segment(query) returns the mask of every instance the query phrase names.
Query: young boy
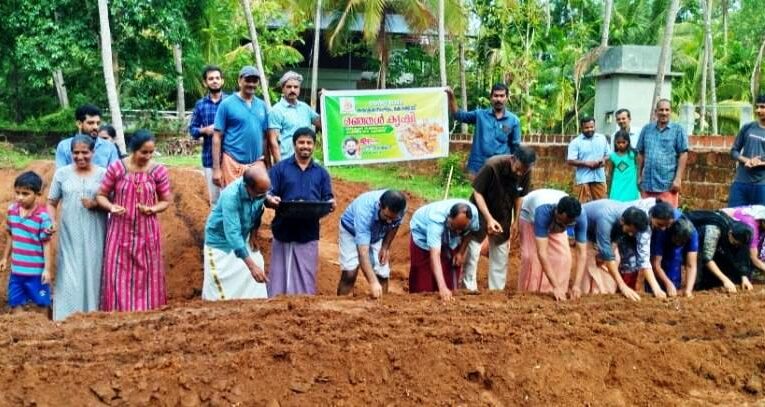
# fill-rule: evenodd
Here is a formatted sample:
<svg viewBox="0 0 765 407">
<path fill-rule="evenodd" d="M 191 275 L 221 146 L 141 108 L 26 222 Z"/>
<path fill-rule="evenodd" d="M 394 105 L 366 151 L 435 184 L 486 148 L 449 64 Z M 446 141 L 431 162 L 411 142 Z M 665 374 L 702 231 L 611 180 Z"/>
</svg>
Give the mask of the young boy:
<svg viewBox="0 0 765 407">
<path fill-rule="evenodd" d="M 8 269 L 10 257 L 10 273 L 8 288 L 8 304 L 13 309 L 31 302 L 40 307 L 48 308 L 51 302 L 49 285 L 52 279 L 51 262 L 49 244 L 53 221 L 43 206 L 36 202 L 42 191 L 42 179 L 35 172 L 27 171 L 18 176 L 14 182 L 15 202 L 9 207 L 7 217 L 7 229 L 9 236 L 0 264 L 0 272 Z"/>
</svg>

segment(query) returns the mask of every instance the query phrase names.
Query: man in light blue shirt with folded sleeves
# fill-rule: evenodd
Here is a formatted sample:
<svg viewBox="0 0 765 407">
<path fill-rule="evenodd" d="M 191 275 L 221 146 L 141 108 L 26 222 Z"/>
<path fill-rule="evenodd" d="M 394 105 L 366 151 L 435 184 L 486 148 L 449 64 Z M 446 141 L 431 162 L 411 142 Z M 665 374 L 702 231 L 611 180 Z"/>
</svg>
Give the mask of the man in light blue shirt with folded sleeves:
<svg viewBox="0 0 765 407">
<path fill-rule="evenodd" d="M 101 111 L 95 106 L 88 103 L 77 108 L 75 112 L 75 118 L 78 131 L 78 134 L 84 134 L 92 137 L 95 141 L 92 160 L 93 164 L 106 169 L 112 163 L 119 160 L 119 153 L 116 146 L 112 143 L 98 137 L 99 126 L 101 121 Z M 73 163 L 71 147 L 73 136 L 60 141 L 56 149 L 55 158 L 56 168 L 60 168 L 69 165 Z"/>
<path fill-rule="evenodd" d="M 205 230 L 204 257 L 204 277 L 202 298 L 208 300 L 216 300 L 250 298 L 267 298 L 266 280 L 263 257 L 252 243 L 264 212 L 264 202 L 271 185 L 267 171 L 263 165 L 246 169 L 242 177 L 238 178 L 223 190 L 207 220 Z"/>
<path fill-rule="evenodd" d="M 387 293 L 390 272 L 389 261 L 389 249 L 401 223 L 406 207 L 406 197 L 402 192 L 390 189 L 366 192 L 357 197 L 346 209 L 341 218 L 339 232 L 339 260 L 342 273 L 338 286 L 337 295 L 346 295 L 352 291 L 360 268 L 369 282 L 372 298 L 379 298 L 383 293 Z"/>
<path fill-rule="evenodd" d="M 575 168 L 575 184 L 573 194 L 581 203 L 607 198 L 607 192 L 605 170 L 605 163 L 610 153 L 609 144 L 605 136 L 595 132 L 595 120 L 591 117 L 581 118 L 581 134 L 572 140 L 568 146 L 567 159 L 567 164 Z"/>
</svg>

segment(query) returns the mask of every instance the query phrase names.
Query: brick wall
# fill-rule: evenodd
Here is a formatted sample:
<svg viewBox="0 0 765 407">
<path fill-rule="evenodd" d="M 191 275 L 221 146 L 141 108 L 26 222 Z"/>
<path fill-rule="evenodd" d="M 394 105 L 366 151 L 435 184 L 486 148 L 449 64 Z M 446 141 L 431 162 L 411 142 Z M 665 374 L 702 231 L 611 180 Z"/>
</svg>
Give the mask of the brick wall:
<svg viewBox="0 0 765 407">
<path fill-rule="evenodd" d="M 699 143 L 695 149 L 689 153 L 689 158 L 683 184 L 683 191 L 681 195 L 681 205 L 696 209 L 714 209 L 727 207 L 728 190 L 735 174 L 735 164 L 730 156 L 729 149 L 721 146 L 711 145 L 707 148 L 701 147 Z M 536 151 L 538 159 L 533 176 L 533 183 L 535 188 L 548 187 L 570 191 L 573 184 L 573 168 L 565 164 L 566 158 L 567 146 L 563 144 L 528 144 Z M 469 144 L 459 143 L 453 143 L 451 148 L 453 152 L 469 152 Z"/>
</svg>

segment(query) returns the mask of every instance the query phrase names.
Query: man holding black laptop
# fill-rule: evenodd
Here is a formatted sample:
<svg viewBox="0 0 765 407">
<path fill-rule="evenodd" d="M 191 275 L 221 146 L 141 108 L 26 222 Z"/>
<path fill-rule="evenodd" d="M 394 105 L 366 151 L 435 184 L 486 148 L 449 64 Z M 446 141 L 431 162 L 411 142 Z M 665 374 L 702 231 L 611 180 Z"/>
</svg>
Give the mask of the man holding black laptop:
<svg viewBox="0 0 765 407">
<path fill-rule="evenodd" d="M 269 171 L 272 187 L 266 199 L 266 206 L 276 209 L 276 214 L 272 223 L 273 238 L 267 286 L 269 298 L 283 294 L 305 294 L 312 295 L 316 293 L 316 274 L 318 267 L 319 234 L 320 230 L 319 219 L 336 208 L 329 172 L 312 159 L 317 134 L 311 129 L 304 127 L 296 130 L 292 138 L 295 154 L 275 164 Z"/>
</svg>

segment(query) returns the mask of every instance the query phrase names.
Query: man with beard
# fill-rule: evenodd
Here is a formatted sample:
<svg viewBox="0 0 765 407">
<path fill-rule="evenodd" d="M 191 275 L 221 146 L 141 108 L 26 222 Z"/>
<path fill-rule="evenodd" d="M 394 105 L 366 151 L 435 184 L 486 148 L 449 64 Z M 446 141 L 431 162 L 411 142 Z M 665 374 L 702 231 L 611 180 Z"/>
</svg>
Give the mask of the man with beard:
<svg viewBox="0 0 765 407">
<path fill-rule="evenodd" d="M 731 149 L 731 155 L 737 162 L 736 174 L 733 183 L 730 188 L 728 206 L 733 207 L 752 205 L 765 205 L 765 94 L 757 97 L 755 105 L 755 110 L 758 120 L 745 124 L 740 130 Z"/>
<path fill-rule="evenodd" d="M 300 74 L 292 71 L 287 71 L 278 82 L 282 92 L 282 99 L 275 104 L 269 114 L 268 129 L 268 135 L 269 149 L 275 163 L 287 158 L 294 154 L 292 142 L 292 137 L 296 129 L 304 127 L 315 128 L 321 128 L 320 116 L 308 105 L 298 99 L 301 89 L 303 78 Z"/>
<path fill-rule="evenodd" d="M 329 173 L 312 158 L 316 138 L 316 134 L 312 129 L 306 127 L 295 130 L 292 137 L 295 154 L 275 164 L 269 171 L 272 184 L 265 205 L 276 210 L 276 214 L 272 222 L 273 242 L 272 240 L 269 278 L 267 285 L 269 298 L 283 294 L 307 294 L 312 295 L 316 293 L 316 276 L 318 265 L 318 254 L 320 229 L 319 218 L 299 219 L 289 218 L 279 209 L 282 202 L 301 201 L 318 201 L 331 203 L 331 210 L 335 210 L 336 204 L 333 195 Z"/>
<path fill-rule="evenodd" d="M 604 166 L 610 153 L 607 139 L 604 135 L 595 133 L 595 121 L 591 116 L 580 119 L 582 133 L 569 143 L 567 157 L 567 164 L 576 168 L 575 173 L 575 180 L 574 195 L 582 203 L 606 198 L 607 194 L 606 181 Z"/>
<path fill-rule="evenodd" d="M 505 84 L 498 83 L 492 87 L 490 96 L 492 107 L 488 109 L 477 109 L 469 112 L 458 109 L 452 88 L 446 88 L 449 104 L 449 109 L 453 119 L 459 122 L 475 125 L 471 149 L 467 165 L 468 175 L 472 180 L 483 166 L 488 158 L 496 155 L 513 154 L 521 144 L 521 126 L 519 118 L 508 110 L 506 106 L 509 94 L 508 88 Z"/>
<path fill-rule="evenodd" d="M 639 185 L 642 198 L 654 197 L 678 207 L 682 180 L 686 165 L 688 153 L 688 137 L 683 127 L 678 124 L 670 122 L 671 112 L 670 100 L 662 99 L 657 102 L 655 110 L 656 123 L 650 123 L 642 128 L 636 149 L 638 150 Z"/>
<path fill-rule="evenodd" d="M 240 70 L 238 81 L 239 91 L 221 102 L 216 113 L 214 124 L 214 133 L 212 141 L 212 158 L 213 168 L 212 183 L 222 188 L 241 176 L 246 168 L 253 166 L 264 158 L 264 147 L 268 116 L 265 103 L 255 96 L 255 91 L 259 84 L 260 74 L 256 68 L 251 66 L 245 66 Z"/>
<path fill-rule="evenodd" d="M 208 94 L 196 102 L 192 115 L 189 131 L 192 138 L 197 140 L 201 137 L 203 140 L 202 153 L 202 164 L 209 195 L 210 205 L 213 206 L 219 198 L 220 188 L 212 182 L 213 167 L 212 150 L 212 138 L 214 134 L 214 121 L 220 102 L 227 96 L 222 90 L 224 82 L 220 68 L 216 66 L 206 66 L 203 71 L 202 78 L 204 85 L 208 90 Z"/>
<path fill-rule="evenodd" d="M 75 117 L 78 134 L 82 134 L 90 136 L 95 139 L 95 145 L 92 158 L 92 163 L 100 167 L 106 168 L 112 163 L 119 160 L 119 153 L 116 146 L 112 143 L 98 137 L 99 128 L 101 117 L 101 111 L 95 106 L 88 103 L 77 108 L 75 112 Z M 55 155 L 56 169 L 69 165 L 73 163 L 71 145 L 73 137 L 69 137 L 61 141 L 57 146 Z"/>
</svg>

